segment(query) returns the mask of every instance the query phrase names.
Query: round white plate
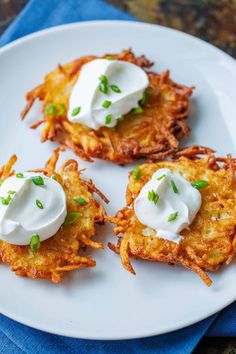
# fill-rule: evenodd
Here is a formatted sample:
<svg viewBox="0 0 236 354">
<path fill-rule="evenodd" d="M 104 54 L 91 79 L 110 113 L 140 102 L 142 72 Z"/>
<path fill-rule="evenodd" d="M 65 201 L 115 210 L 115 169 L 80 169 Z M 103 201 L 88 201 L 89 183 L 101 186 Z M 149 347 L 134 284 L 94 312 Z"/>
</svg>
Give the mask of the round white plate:
<svg viewBox="0 0 236 354">
<path fill-rule="evenodd" d="M 203 41 L 177 31 L 153 25 L 138 23 L 111 21 L 101 21 L 61 26 L 31 35 L 12 43 L 0 50 L 0 97 L 1 117 L 0 122 L 1 164 L 5 162 L 11 154 L 17 153 L 18 157 L 17 167 L 18 171 L 42 166 L 52 152 L 55 143 L 40 143 L 38 131 L 29 130 L 27 122 L 21 122 L 19 116 L 25 103 L 24 96 L 27 91 L 42 82 L 44 75 L 60 63 L 65 63 L 77 57 L 88 54 L 103 54 L 107 52 L 118 52 L 131 46 L 136 54 L 144 54 L 156 63 L 154 69 L 159 72 L 170 68 L 172 78 L 187 85 L 196 85 L 196 90 L 191 101 L 191 112 L 189 123 L 192 128 L 191 137 L 182 143 L 187 144 L 199 143 L 216 149 L 218 155 L 229 153 L 235 154 L 236 70 L 235 61 L 224 53 Z M 119 257 L 106 247 L 104 251 L 91 252 L 97 261 L 96 268 L 78 271 L 66 276 L 59 286 L 48 281 L 34 280 L 18 277 L 5 265 L 0 266 L 1 289 L 0 294 L 0 311 L 11 318 L 38 329 L 67 336 L 94 339 L 118 339 L 142 337 L 164 333 L 184 327 L 203 319 L 221 309 L 236 299 L 235 281 L 236 271 L 235 263 L 212 275 L 213 285 L 209 288 L 194 274 L 181 267 L 170 267 L 165 264 L 150 263 L 146 261 L 132 261 L 137 274 L 135 277 L 123 269 Z M 106 194 L 110 201 L 107 212 L 112 215 L 125 204 L 125 192 L 128 172 L 133 166 L 120 167 L 108 162 L 97 161 L 92 164 L 78 160 L 81 168 L 86 167 L 85 177 L 92 177 L 96 185 Z M 117 241 L 112 235 L 112 226 L 98 227 L 98 238 L 107 244 L 108 240 Z M 62 154 L 61 160 L 68 158 L 76 158 L 71 151 Z"/>
</svg>

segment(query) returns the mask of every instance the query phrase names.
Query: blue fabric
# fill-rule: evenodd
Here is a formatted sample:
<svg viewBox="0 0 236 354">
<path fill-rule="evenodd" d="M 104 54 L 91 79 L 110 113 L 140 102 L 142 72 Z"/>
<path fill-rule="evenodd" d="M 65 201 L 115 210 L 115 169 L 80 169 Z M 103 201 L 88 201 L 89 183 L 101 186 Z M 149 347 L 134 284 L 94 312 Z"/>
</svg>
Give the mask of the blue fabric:
<svg viewBox="0 0 236 354">
<path fill-rule="evenodd" d="M 130 354 L 134 353 L 183 354 L 191 353 L 199 341 L 205 335 L 216 336 L 236 336 L 236 302 L 220 313 L 187 328 L 164 335 L 143 339 L 120 341 L 94 341 L 73 339 L 45 333 L 25 326 L 15 322 L 0 314 L 0 353 L 14 354 L 23 353 L 46 354 L 63 353 L 76 353 L 87 354 L 94 353 L 105 354 L 109 353 Z M 22 36 L 41 29 L 61 24 L 82 21 L 105 19 L 128 20 L 136 20 L 129 15 L 118 10 L 101 0 L 31 0 L 16 19 L 0 38 L 0 47 Z"/>
</svg>

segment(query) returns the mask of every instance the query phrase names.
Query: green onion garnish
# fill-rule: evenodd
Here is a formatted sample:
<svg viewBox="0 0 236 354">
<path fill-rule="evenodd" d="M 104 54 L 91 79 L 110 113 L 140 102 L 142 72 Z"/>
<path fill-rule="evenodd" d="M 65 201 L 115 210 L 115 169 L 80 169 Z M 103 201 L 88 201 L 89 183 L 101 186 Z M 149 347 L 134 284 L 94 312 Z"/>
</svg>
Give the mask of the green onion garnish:
<svg viewBox="0 0 236 354">
<path fill-rule="evenodd" d="M 106 125 L 110 124 L 112 119 L 112 115 L 110 114 L 108 114 L 105 118 L 105 123 Z"/>
<path fill-rule="evenodd" d="M 68 213 L 66 217 L 65 222 L 64 221 L 63 226 L 65 226 L 69 225 L 73 223 L 80 217 L 80 213 L 76 212 L 70 212 L 72 213 Z"/>
<path fill-rule="evenodd" d="M 102 107 L 107 108 L 109 108 L 111 106 L 112 102 L 108 100 L 105 100 L 102 105 Z"/>
<path fill-rule="evenodd" d="M 11 200 L 11 196 L 9 194 L 7 198 L 1 197 L 0 198 L 2 204 L 5 205 L 9 205 L 9 204 Z"/>
<path fill-rule="evenodd" d="M 82 206 L 83 205 L 87 204 L 87 201 L 83 198 L 79 196 L 77 197 L 74 198 L 74 199 L 78 204 Z"/>
<path fill-rule="evenodd" d="M 104 59 L 111 60 L 115 60 L 115 57 L 111 56 L 108 56 Z"/>
<path fill-rule="evenodd" d="M 208 186 L 209 184 L 208 182 L 203 180 L 198 180 L 200 181 L 197 181 L 193 183 L 192 184 L 193 187 L 199 190 L 203 188 Z"/>
<path fill-rule="evenodd" d="M 16 176 L 18 178 L 23 178 L 24 177 L 23 173 L 17 173 Z"/>
<path fill-rule="evenodd" d="M 171 186 L 175 194 L 176 192 L 176 194 L 179 193 L 178 189 L 174 181 L 173 180 L 169 181 L 171 182 Z"/>
<path fill-rule="evenodd" d="M 135 180 L 139 180 L 141 178 L 142 174 L 142 172 L 139 166 L 136 166 L 133 171 L 132 173 L 133 177 Z"/>
<path fill-rule="evenodd" d="M 46 115 L 53 116 L 57 115 L 57 112 L 56 105 L 49 103 L 49 105 L 48 103 L 44 109 L 44 112 Z"/>
<path fill-rule="evenodd" d="M 101 75 L 99 78 L 100 83 L 99 84 L 99 88 L 100 92 L 101 92 L 105 94 L 109 93 L 108 92 L 108 80 L 106 76 L 105 75 Z"/>
<path fill-rule="evenodd" d="M 12 195 L 16 193 L 16 191 L 10 191 L 12 190 L 8 191 L 8 194 Z"/>
<path fill-rule="evenodd" d="M 79 114 L 81 109 L 81 107 L 77 106 L 79 107 L 74 108 L 71 114 L 73 116 L 75 116 Z"/>
<path fill-rule="evenodd" d="M 38 251 L 40 247 L 40 239 L 39 235 L 36 234 L 31 237 L 30 246 L 31 250 L 34 252 Z"/>
<path fill-rule="evenodd" d="M 145 90 L 143 94 L 143 95 L 140 101 L 139 101 L 142 106 L 146 103 L 148 94 Z"/>
<path fill-rule="evenodd" d="M 158 180 L 162 180 L 166 175 L 164 174 L 160 176 L 156 179 Z"/>
<path fill-rule="evenodd" d="M 39 207 L 37 208 L 44 209 L 44 207 L 42 203 L 38 200 L 36 200 L 36 205 Z"/>
<path fill-rule="evenodd" d="M 40 176 L 35 176 L 31 177 L 31 179 L 34 184 L 38 186 L 40 186 L 44 185 L 44 181 L 42 177 Z"/>
<path fill-rule="evenodd" d="M 168 219 L 168 222 L 172 222 L 172 221 L 176 220 L 177 216 L 178 216 L 178 212 L 175 212 L 171 214 L 170 215 Z"/>
<path fill-rule="evenodd" d="M 135 114 L 139 114 L 143 112 L 143 109 L 139 106 L 137 106 L 137 107 L 133 109 L 133 113 Z"/>
<path fill-rule="evenodd" d="M 110 87 L 113 91 L 117 93 L 121 93 L 122 92 L 118 86 L 116 85 L 110 85 Z"/>
<path fill-rule="evenodd" d="M 158 193 L 153 190 L 149 190 L 151 191 L 148 191 L 148 200 L 154 202 L 152 203 L 157 204 L 159 199 L 159 197 Z"/>
<path fill-rule="evenodd" d="M 57 181 L 57 179 L 56 175 L 53 175 L 52 178 L 53 179 L 56 181 Z"/>
</svg>

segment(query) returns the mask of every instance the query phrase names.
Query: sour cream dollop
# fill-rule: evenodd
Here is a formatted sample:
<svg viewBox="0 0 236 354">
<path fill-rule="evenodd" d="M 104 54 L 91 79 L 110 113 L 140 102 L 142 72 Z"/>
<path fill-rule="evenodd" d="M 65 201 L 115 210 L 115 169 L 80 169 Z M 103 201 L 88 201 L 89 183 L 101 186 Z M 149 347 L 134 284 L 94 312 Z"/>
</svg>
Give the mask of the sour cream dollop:
<svg viewBox="0 0 236 354">
<path fill-rule="evenodd" d="M 26 245 L 30 244 L 32 236 L 38 234 L 41 242 L 53 236 L 58 230 L 64 221 L 67 213 L 65 192 L 61 186 L 57 181 L 42 174 L 27 172 L 22 173 L 24 174 L 20 174 L 21 178 L 17 178 L 16 175 L 7 178 L 0 187 L 0 239 L 11 244 L 22 245 Z M 37 185 L 33 183 L 32 178 L 39 176 L 43 179 L 43 185 Z"/>
<path fill-rule="evenodd" d="M 201 205 L 201 193 L 195 188 L 182 176 L 180 174 L 171 172 L 168 168 L 161 168 L 154 173 L 150 181 L 147 182 L 141 190 L 135 201 L 134 207 L 135 213 L 140 222 L 156 231 L 156 236 L 162 238 L 178 243 L 181 239 L 180 232 L 192 223 Z M 154 195 L 158 195 L 156 199 Z"/>
<path fill-rule="evenodd" d="M 148 77 L 144 70 L 134 64 L 125 61 L 101 59 L 96 59 L 83 66 L 79 75 L 78 79 L 73 88 L 69 101 L 69 108 L 68 117 L 71 122 L 78 122 L 96 130 L 103 126 L 113 127 L 117 124 L 117 120 L 122 116 L 138 106 L 138 103 L 149 83 Z M 105 86 L 106 93 L 102 92 Z"/>
</svg>

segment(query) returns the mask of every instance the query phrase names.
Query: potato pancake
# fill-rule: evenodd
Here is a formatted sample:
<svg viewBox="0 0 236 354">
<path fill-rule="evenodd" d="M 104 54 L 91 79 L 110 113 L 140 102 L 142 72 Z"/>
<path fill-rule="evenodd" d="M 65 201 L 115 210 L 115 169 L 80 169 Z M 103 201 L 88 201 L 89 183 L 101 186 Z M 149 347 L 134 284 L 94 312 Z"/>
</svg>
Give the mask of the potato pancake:
<svg viewBox="0 0 236 354">
<path fill-rule="evenodd" d="M 236 186 L 235 175 L 236 161 L 229 156 L 225 158 L 216 158 L 210 149 L 204 148 L 192 147 L 179 152 L 176 156 L 176 160 L 141 165 L 138 177 L 130 173 L 126 197 L 127 203 L 126 207 L 119 211 L 115 217 L 109 217 L 110 221 L 115 224 L 114 233 L 118 238 L 117 246 L 109 243 L 109 247 L 120 255 L 124 268 L 134 274 L 136 274 L 130 262 L 129 257 L 142 258 L 150 261 L 165 262 L 173 265 L 179 264 L 197 273 L 209 287 L 213 283 L 205 272 L 218 270 L 221 264 L 229 264 L 232 260 L 235 252 L 236 242 Z M 174 172 L 178 173 L 191 183 L 200 180 L 206 180 L 210 185 L 200 190 L 202 201 L 200 209 L 191 225 L 180 232 L 182 237 L 179 244 L 156 236 L 156 231 L 139 222 L 134 211 L 134 202 L 143 186 L 150 180 L 153 174 L 160 168 L 167 168 Z M 204 153 L 201 158 L 196 155 Z"/>
<path fill-rule="evenodd" d="M 185 121 L 189 113 L 189 100 L 192 93 L 192 88 L 173 82 L 169 76 L 169 70 L 159 74 L 147 70 L 154 64 L 143 56 L 136 58 L 130 49 L 117 54 L 107 54 L 99 58 L 113 57 L 118 60 L 126 61 L 137 65 L 147 72 L 150 84 L 147 90 L 147 97 L 138 113 L 134 110 L 126 115 L 114 128 L 102 127 L 98 130 L 94 130 L 82 124 L 69 122 L 67 115 L 70 95 L 79 76 L 82 66 L 99 57 L 93 56 L 82 57 L 58 68 L 47 74 L 43 83 L 26 94 L 27 104 L 22 114 L 22 119 L 26 116 L 36 99 L 43 101 L 42 108 L 44 118 L 31 127 L 36 128 L 43 123 L 43 128 L 40 141 L 56 140 L 73 150 L 75 154 L 88 161 L 92 161 L 92 158 L 99 158 L 112 161 L 119 164 L 129 163 L 136 159 L 145 158 L 152 160 L 161 159 L 175 152 L 179 147 L 179 140 L 190 133 Z M 65 137 L 61 140 L 59 132 L 65 132 Z"/>
<path fill-rule="evenodd" d="M 96 188 L 91 181 L 86 181 L 80 178 L 81 173 L 78 169 L 78 163 L 74 160 L 69 160 L 57 171 L 55 170 L 59 155 L 59 148 L 54 151 L 52 156 L 46 164 L 45 168 L 33 171 L 42 173 L 46 176 L 55 178 L 60 183 L 64 190 L 66 195 L 67 209 L 67 216 L 74 215 L 70 213 L 78 213 L 78 219 L 73 222 L 61 227 L 54 236 L 42 242 L 40 248 L 37 252 L 33 252 L 29 246 L 23 246 L 13 245 L 1 240 L 0 241 L 0 259 L 4 264 L 9 264 L 12 270 L 18 275 L 34 278 L 49 279 L 56 283 L 60 282 L 65 272 L 87 267 L 94 267 L 97 263 L 88 256 L 79 255 L 79 251 L 87 246 L 97 249 L 102 249 L 104 244 L 93 241 L 92 238 L 95 234 L 95 224 L 103 224 L 105 219 L 105 211 L 101 203 L 94 199 L 93 194 L 95 191 L 105 202 L 109 202 Z M 12 168 L 16 160 L 15 154 L 0 171 L 0 183 L 10 176 L 14 175 Z M 79 205 L 75 199 L 79 195 L 87 202 L 83 205 Z"/>
</svg>

